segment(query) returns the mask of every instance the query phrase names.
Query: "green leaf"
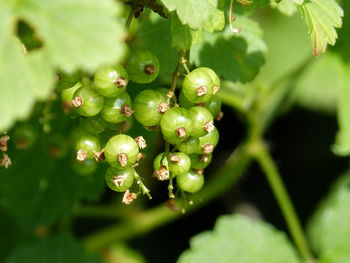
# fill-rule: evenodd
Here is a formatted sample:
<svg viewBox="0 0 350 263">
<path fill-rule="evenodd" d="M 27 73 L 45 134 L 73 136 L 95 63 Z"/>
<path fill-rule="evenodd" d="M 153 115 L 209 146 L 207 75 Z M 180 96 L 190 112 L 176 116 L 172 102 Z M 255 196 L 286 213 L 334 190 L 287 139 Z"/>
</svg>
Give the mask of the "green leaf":
<svg viewBox="0 0 350 263">
<path fill-rule="evenodd" d="M 177 262 L 180 263 L 199 263 L 197 262 L 208 263 L 216 262 L 225 263 L 247 263 L 245 262 L 254 263 L 268 262 L 271 263 L 300 263 L 295 250 L 285 235 L 275 229 L 267 223 L 255 221 L 239 215 L 232 216 L 222 216 L 217 221 L 213 231 L 204 232 L 191 239 L 191 248 L 183 253 Z"/>
<path fill-rule="evenodd" d="M 337 4 L 336 0 L 305 0 L 303 4 L 299 6 L 299 10 L 301 14 L 307 25 L 309 32 L 311 35 L 312 46 L 314 55 L 317 56 L 325 52 L 328 44 L 333 45 L 335 44 L 337 37 L 337 33 L 335 29 L 341 27 L 342 23 L 342 18 L 344 14 L 342 8 Z"/>
<path fill-rule="evenodd" d="M 76 263 L 102 263 L 101 259 L 97 255 L 93 254 L 87 254 L 84 249 L 83 245 L 74 240 L 70 235 L 66 234 L 59 234 L 59 235 L 52 237 L 41 239 L 33 243 L 17 247 L 7 259 L 4 263 L 44 263 L 53 262 Z"/>
<path fill-rule="evenodd" d="M 281 0 L 277 5 L 277 9 L 283 14 L 288 15 L 286 16 L 291 16 L 295 14 L 298 10 L 296 4 L 295 6 L 295 1 L 291 0 Z"/>
<path fill-rule="evenodd" d="M 337 115 L 338 119 L 338 123 L 339 129 L 337 133 L 335 145 L 333 146 L 333 150 L 337 155 L 346 156 L 350 156 L 350 102 L 349 104 L 350 98 L 350 85 L 349 87 L 350 80 L 350 67 L 348 64 L 344 64 L 343 69 L 342 76 L 340 84 L 340 91 L 339 98 Z"/>
<path fill-rule="evenodd" d="M 183 25 L 176 15 L 173 15 L 171 19 L 171 28 L 172 46 L 179 50 L 186 50 L 190 48 L 193 42 L 194 43 L 198 43 L 200 40 L 201 36 L 201 32 L 197 30 L 193 30 L 186 25 Z"/>
<path fill-rule="evenodd" d="M 191 60 L 198 66 L 207 66 L 212 68 L 221 76 L 225 79 L 234 81 L 247 82 L 252 80 L 258 72 L 260 67 L 264 64 L 264 58 L 263 54 L 266 50 L 266 46 L 262 38 L 262 32 L 257 23 L 245 16 L 237 16 L 235 23 L 236 27 L 243 31 L 238 34 L 232 33 L 228 27 L 222 32 L 217 32 L 213 34 L 203 33 L 203 41 L 197 45 L 193 45 L 191 52 Z"/>
<path fill-rule="evenodd" d="M 294 93 L 297 103 L 302 106 L 311 110 L 320 111 L 332 114 L 336 111 L 340 91 L 343 84 L 345 75 L 344 72 L 344 66 L 345 66 L 340 57 L 332 53 L 328 52 L 323 56 L 314 60 L 310 66 L 303 71 L 294 89 Z"/>
<path fill-rule="evenodd" d="M 350 201 L 350 173 L 348 170 L 337 182 L 333 187 L 330 193 L 318 208 L 311 218 L 308 228 L 308 233 L 310 237 L 310 240 L 315 250 L 318 254 L 320 258 L 320 262 L 329 263 L 336 263 L 349 262 L 350 258 L 350 211 L 349 207 Z"/>
<path fill-rule="evenodd" d="M 193 29 L 198 29 L 202 28 L 204 22 L 210 18 L 213 9 L 217 8 L 218 0 L 161 0 L 165 7 L 170 11 L 176 10 L 177 15 L 183 24 L 187 24 Z"/>
</svg>

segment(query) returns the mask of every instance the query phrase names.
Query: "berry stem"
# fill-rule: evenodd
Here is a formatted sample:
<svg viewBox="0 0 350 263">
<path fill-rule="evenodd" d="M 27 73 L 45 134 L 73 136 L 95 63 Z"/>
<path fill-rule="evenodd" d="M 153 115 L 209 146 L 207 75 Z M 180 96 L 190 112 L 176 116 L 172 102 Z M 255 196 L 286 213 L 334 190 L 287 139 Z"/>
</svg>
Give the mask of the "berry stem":
<svg viewBox="0 0 350 263">
<path fill-rule="evenodd" d="M 175 198 L 175 196 L 173 192 L 174 187 L 173 186 L 173 176 L 171 172 L 169 172 L 169 181 L 168 188 L 169 194 L 169 198 Z M 170 152 L 170 144 L 167 142 L 165 142 L 165 153 L 168 163 L 172 162 L 171 161 L 169 156 Z"/>
<path fill-rule="evenodd" d="M 177 78 L 179 74 L 180 66 L 181 63 L 180 62 L 182 55 L 183 51 L 182 50 L 178 52 L 179 56 L 179 59 L 176 67 L 172 75 L 172 80 L 171 85 L 169 91 L 167 95 L 168 97 L 168 101 L 167 101 L 170 106 L 171 98 L 172 100 L 175 96 L 174 97 L 176 87 L 177 85 Z"/>
<path fill-rule="evenodd" d="M 150 190 L 146 187 L 142 181 L 142 180 L 138 173 L 135 170 L 134 174 L 134 178 L 142 193 L 147 195 L 149 199 L 152 199 L 152 197 L 150 193 Z"/>
<path fill-rule="evenodd" d="M 131 23 L 135 13 L 134 7 L 132 6 L 129 13 L 126 21 L 125 26 L 126 31 L 128 31 L 130 27 Z"/>
<path fill-rule="evenodd" d="M 186 74 L 190 73 L 190 71 L 187 65 L 187 62 L 186 58 L 185 58 L 182 56 L 181 55 L 180 62 L 184 68 L 186 72 Z"/>
</svg>

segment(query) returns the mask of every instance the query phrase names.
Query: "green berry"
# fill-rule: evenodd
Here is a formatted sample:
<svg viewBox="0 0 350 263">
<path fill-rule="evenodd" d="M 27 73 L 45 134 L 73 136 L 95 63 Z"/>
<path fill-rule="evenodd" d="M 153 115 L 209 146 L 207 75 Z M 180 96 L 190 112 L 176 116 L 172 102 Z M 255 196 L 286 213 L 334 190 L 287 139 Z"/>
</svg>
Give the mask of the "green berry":
<svg viewBox="0 0 350 263">
<path fill-rule="evenodd" d="M 80 81 L 81 77 L 81 72 L 77 71 L 75 72 L 58 72 L 57 75 L 58 79 L 57 88 L 59 91 L 62 90 L 68 89 L 72 87 L 78 82 Z"/>
<path fill-rule="evenodd" d="M 165 153 L 164 152 L 157 155 L 153 162 L 154 174 L 154 175 L 157 179 L 162 181 L 164 180 L 168 180 L 169 178 L 169 170 L 168 159 Z"/>
<path fill-rule="evenodd" d="M 216 94 L 220 88 L 220 79 L 216 73 L 211 69 L 207 67 L 201 67 L 194 70 L 192 71 L 194 72 L 199 71 L 204 72 L 209 75 L 214 85 L 213 94 Z"/>
<path fill-rule="evenodd" d="M 125 169 L 120 169 L 112 167 L 108 167 L 105 176 L 105 181 L 108 187 L 114 191 L 121 192 L 123 192 L 129 189 L 132 185 L 134 181 L 134 175 L 135 173 L 134 168 L 130 167 Z"/>
<path fill-rule="evenodd" d="M 210 76 L 205 72 L 201 70 L 197 71 L 193 71 L 187 74 L 184 79 L 182 87 L 182 90 L 184 94 L 188 100 L 194 103 L 200 103 L 205 102 L 210 100 L 213 95 L 214 87 L 213 81 L 212 80 Z"/>
<path fill-rule="evenodd" d="M 217 129 L 215 127 L 214 130 L 206 135 L 201 137 L 199 137 L 199 144 L 197 149 L 195 153 L 200 154 L 208 154 L 212 153 L 218 142 L 219 138 L 219 133 Z"/>
<path fill-rule="evenodd" d="M 199 173 L 195 173 L 195 172 L 191 170 L 186 173 L 182 174 L 179 174 L 176 179 L 177 180 L 177 184 L 180 189 L 186 192 L 193 193 L 198 192 L 202 187 L 204 183 L 204 177 L 203 175 Z"/>
<path fill-rule="evenodd" d="M 210 132 L 214 131 L 213 117 L 209 110 L 203 107 L 199 106 L 195 106 L 189 109 L 193 124 L 192 136 L 199 137 L 203 136 Z"/>
<path fill-rule="evenodd" d="M 212 99 L 205 103 L 205 108 L 207 108 L 211 113 L 214 118 L 218 118 L 221 112 L 221 108 L 222 104 L 221 99 L 216 95 L 215 94 L 212 98 Z"/>
<path fill-rule="evenodd" d="M 95 116 L 93 117 L 81 117 L 80 120 L 80 127 L 85 133 L 93 135 L 96 135 L 104 131 L 107 125 L 107 122 L 99 116 Z"/>
<path fill-rule="evenodd" d="M 201 154 L 203 155 L 196 154 L 193 154 L 189 155 L 191 162 L 191 168 L 194 169 L 199 169 L 197 170 L 205 169 L 210 163 L 212 158 L 212 154 Z"/>
<path fill-rule="evenodd" d="M 132 137 L 122 134 L 120 134 L 110 138 L 105 147 L 105 155 L 106 161 L 110 163 L 114 167 L 121 169 L 132 165 L 136 162 L 138 157 L 139 149 L 138 145 Z"/>
<path fill-rule="evenodd" d="M 77 152 L 77 160 L 79 161 L 83 161 L 87 159 L 92 159 L 95 157 L 95 153 L 100 151 L 101 149 L 100 141 L 97 137 L 90 135 L 83 135 L 77 139 L 75 146 L 75 148 Z"/>
<path fill-rule="evenodd" d="M 136 120 L 140 123 L 145 126 L 155 126 L 159 124 L 162 114 L 166 112 L 169 108 L 166 100 L 163 95 L 159 92 L 155 90 L 144 90 L 137 95 L 134 100 L 134 112 Z"/>
<path fill-rule="evenodd" d="M 155 55 L 148 51 L 136 51 L 132 53 L 127 62 L 126 70 L 127 70 L 130 80 L 136 83 L 144 84 L 152 82 L 158 76 L 160 67 L 158 58 Z"/>
<path fill-rule="evenodd" d="M 179 102 L 182 108 L 183 107 L 188 109 L 194 106 L 196 106 L 196 103 L 194 103 L 188 100 L 186 96 L 184 94 L 183 90 L 181 90 L 179 96 Z"/>
<path fill-rule="evenodd" d="M 190 157 L 186 154 L 181 152 L 177 152 L 175 153 L 170 153 L 169 156 L 169 170 L 172 174 L 177 175 L 182 174 L 188 172 L 191 166 L 191 162 Z"/>
<path fill-rule="evenodd" d="M 98 163 L 94 160 L 89 159 L 82 161 L 80 161 L 74 160 L 73 165 L 72 163 L 73 170 L 77 173 L 81 175 L 87 175 L 92 174 L 96 171 L 98 167 Z"/>
<path fill-rule="evenodd" d="M 127 85 L 128 81 L 128 75 L 125 69 L 121 65 L 117 65 L 113 67 L 105 67 L 100 69 L 95 73 L 94 78 L 95 90 L 96 88 L 97 92 L 106 97 L 115 97 L 120 94 L 124 91 Z"/>
<path fill-rule="evenodd" d="M 200 138 L 191 136 L 185 140 L 184 141 L 177 144 L 177 147 L 179 150 L 180 151 L 187 154 L 192 154 L 196 152 L 199 146 L 199 139 Z"/>
<path fill-rule="evenodd" d="M 105 101 L 101 114 L 103 119 L 109 122 L 114 123 L 120 123 L 127 120 L 132 114 L 133 113 L 132 108 L 131 98 L 127 92 L 123 92 L 116 97 L 110 98 L 106 98 Z"/>
<path fill-rule="evenodd" d="M 175 144 L 183 141 L 191 135 L 192 129 L 192 122 L 190 114 L 188 110 L 184 108 L 177 107 L 173 107 L 163 114 L 160 124 L 161 130 L 163 134 L 165 140 L 172 144 Z"/>
<path fill-rule="evenodd" d="M 72 103 L 75 108 L 77 113 L 83 116 L 88 117 L 94 116 L 98 114 L 102 109 L 104 101 L 104 98 L 94 90 L 92 88 L 85 86 L 83 86 L 76 90 L 73 96 Z"/>
<path fill-rule="evenodd" d="M 10 136 L 12 140 L 13 140 L 15 144 L 17 149 L 27 149 L 34 145 L 34 144 L 38 137 L 38 133 L 36 129 L 31 125 L 28 123 L 24 123 L 17 126 L 16 126 L 11 136 Z"/>
</svg>

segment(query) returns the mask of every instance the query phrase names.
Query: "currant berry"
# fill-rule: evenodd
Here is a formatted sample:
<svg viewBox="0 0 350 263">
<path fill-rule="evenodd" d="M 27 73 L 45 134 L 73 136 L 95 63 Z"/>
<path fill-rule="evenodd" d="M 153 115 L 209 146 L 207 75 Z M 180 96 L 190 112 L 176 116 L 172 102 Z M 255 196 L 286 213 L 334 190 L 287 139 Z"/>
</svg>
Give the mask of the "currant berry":
<svg viewBox="0 0 350 263">
<path fill-rule="evenodd" d="M 73 86 L 69 88 L 65 89 L 61 91 L 61 97 L 64 109 L 66 112 L 70 111 L 73 106 L 72 101 L 75 91 L 81 87 L 81 85 L 82 84 L 78 83 Z"/>
<path fill-rule="evenodd" d="M 88 117 L 94 116 L 98 114 L 102 109 L 104 101 L 104 98 L 94 90 L 91 87 L 83 86 L 78 89 L 75 92 L 73 96 L 72 103 L 75 108 L 77 113 L 83 116 Z"/>
<path fill-rule="evenodd" d="M 157 155 L 153 162 L 154 174 L 154 175 L 157 179 L 161 181 L 168 180 L 169 178 L 169 168 L 168 159 L 165 153 L 164 152 Z"/>
<path fill-rule="evenodd" d="M 77 160 L 79 161 L 83 161 L 87 159 L 92 159 L 95 157 L 95 153 L 100 151 L 101 149 L 100 141 L 97 137 L 90 135 L 82 135 L 81 137 L 77 139 L 75 146 L 75 148 L 77 152 Z"/>
<path fill-rule="evenodd" d="M 191 166 L 191 162 L 190 158 L 187 154 L 180 152 L 175 152 L 177 153 L 173 153 L 169 154 L 169 170 L 173 175 L 177 175 L 182 174 L 188 172 Z"/>
<path fill-rule="evenodd" d="M 190 155 L 189 155 L 191 162 L 191 168 L 201 170 L 201 169 L 205 169 L 210 163 L 212 158 L 212 154 L 201 154 L 203 155 L 196 154 L 192 154 Z"/>
<path fill-rule="evenodd" d="M 155 126 L 159 124 L 161 118 L 163 113 L 164 113 L 169 109 L 169 105 L 168 105 L 166 100 L 163 95 L 159 92 L 155 90 L 144 90 L 137 95 L 134 100 L 134 112 L 136 120 L 140 123 L 145 126 Z"/>
<path fill-rule="evenodd" d="M 205 102 L 211 99 L 212 95 L 213 97 L 214 86 L 213 82 L 210 76 L 205 72 L 201 70 L 197 71 L 193 71 L 187 74 L 184 79 L 182 87 L 182 90 L 184 94 L 188 100 L 194 103 L 200 103 Z"/>
<path fill-rule="evenodd" d="M 180 151 L 186 154 L 192 154 L 196 152 L 199 146 L 199 139 L 200 138 L 191 136 L 185 140 L 184 141 L 179 143 L 176 145 L 179 150 Z"/>
<path fill-rule="evenodd" d="M 92 174 L 96 171 L 98 167 L 98 163 L 94 160 L 89 159 L 82 161 L 80 161 L 74 160 L 74 161 L 72 165 L 74 171 L 78 174 L 83 175 L 87 175 Z"/>
<path fill-rule="evenodd" d="M 85 133 L 93 135 L 96 135 L 104 131 L 107 125 L 107 122 L 98 115 L 99 116 L 89 117 L 81 117 L 80 120 L 80 127 Z"/>
<path fill-rule="evenodd" d="M 114 191 L 121 192 L 123 192 L 129 189 L 132 185 L 134 181 L 134 175 L 135 173 L 134 168 L 130 167 L 125 169 L 120 169 L 112 167 L 108 167 L 105 176 L 105 181 L 108 187 Z"/>
<path fill-rule="evenodd" d="M 105 103 L 101 112 L 102 118 L 108 122 L 115 123 L 120 123 L 127 120 L 133 113 L 132 106 L 131 98 L 127 92 L 123 92 L 116 97 L 111 98 L 107 98 L 105 99 Z"/>
<path fill-rule="evenodd" d="M 163 134 L 165 140 L 172 144 L 175 144 L 183 141 L 191 135 L 192 129 L 192 122 L 190 114 L 188 110 L 184 108 L 177 107 L 173 107 L 163 114 L 160 124 L 161 130 Z"/>
<path fill-rule="evenodd" d="M 17 149 L 27 149 L 34 145 L 34 144 L 38 137 L 38 133 L 33 126 L 28 123 L 24 123 L 15 127 L 13 134 L 11 136 L 15 144 Z"/>
<path fill-rule="evenodd" d="M 57 88 L 59 91 L 62 90 L 68 89 L 72 87 L 78 82 L 80 81 L 81 77 L 81 72 L 77 71 L 75 72 L 58 72 L 57 75 L 58 79 Z"/>
<path fill-rule="evenodd" d="M 126 70 L 127 70 L 130 80 L 136 83 L 143 84 L 152 82 L 158 75 L 160 66 L 158 58 L 155 55 L 148 51 L 136 51 L 132 53 L 127 62 Z"/>
<path fill-rule="evenodd" d="M 203 107 L 199 106 L 195 106 L 189 109 L 193 124 L 192 134 L 192 136 L 199 137 L 206 135 L 206 134 L 211 132 L 214 130 L 213 117 L 209 110 Z"/>
<path fill-rule="evenodd" d="M 179 102 L 182 108 L 183 107 L 188 109 L 194 106 L 196 106 L 196 103 L 194 103 L 188 100 L 186 96 L 184 94 L 183 90 L 181 90 L 179 96 Z"/>
<path fill-rule="evenodd" d="M 199 173 L 195 173 L 195 172 L 191 170 L 186 173 L 182 174 L 179 174 L 176 179 L 177 180 L 177 184 L 180 189 L 186 192 L 192 193 L 196 193 L 197 192 L 203 187 L 204 181 L 204 177 L 203 175 Z"/>
<path fill-rule="evenodd" d="M 214 116 L 215 119 L 220 119 L 220 115 L 222 114 L 221 109 L 222 103 L 220 98 L 216 95 L 215 94 L 212 98 L 212 99 L 205 103 L 205 108 L 206 108 L 211 112 L 212 116 Z"/>
<path fill-rule="evenodd" d="M 105 67 L 100 69 L 95 73 L 94 78 L 95 90 L 96 88 L 97 92 L 106 97 L 115 97 L 122 93 L 125 89 L 128 83 L 128 75 L 125 69 L 121 65 L 117 65 L 113 67 Z"/>
<path fill-rule="evenodd" d="M 201 67 L 194 70 L 192 71 L 194 72 L 199 71 L 204 72 L 209 75 L 212 81 L 214 86 L 213 93 L 214 94 L 216 94 L 220 88 L 220 79 L 216 73 L 211 69 L 207 67 Z"/>
<path fill-rule="evenodd" d="M 219 138 L 219 133 L 216 127 L 214 130 L 206 135 L 201 137 L 199 137 L 199 144 L 197 149 L 195 153 L 200 154 L 208 154 L 212 153 L 218 142 Z"/>
<path fill-rule="evenodd" d="M 133 138 L 127 135 L 120 134 L 110 138 L 105 147 L 105 157 L 107 161 L 112 166 L 121 169 L 133 165 L 137 160 L 139 151 L 139 147 Z"/>
</svg>

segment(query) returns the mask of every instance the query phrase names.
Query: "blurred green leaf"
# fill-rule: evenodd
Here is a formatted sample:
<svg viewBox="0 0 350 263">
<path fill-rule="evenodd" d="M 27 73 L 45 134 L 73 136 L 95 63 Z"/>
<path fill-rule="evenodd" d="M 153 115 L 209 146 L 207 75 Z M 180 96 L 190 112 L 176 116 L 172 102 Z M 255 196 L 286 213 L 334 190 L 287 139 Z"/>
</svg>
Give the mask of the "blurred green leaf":
<svg viewBox="0 0 350 263">
<path fill-rule="evenodd" d="M 295 14 L 298 10 L 296 4 L 295 6 L 295 1 L 291 0 L 281 0 L 277 5 L 277 9 L 283 14 L 288 15 L 286 16 L 291 16 Z"/>
<path fill-rule="evenodd" d="M 191 248 L 183 253 L 179 258 L 178 263 L 190 263 L 195 262 L 210 263 L 215 262 L 226 263 L 247 263 L 259 263 L 263 262 L 274 263 L 296 263 L 301 262 L 298 258 L 296 252 L 291 244 L 284 234 L 278 231 L 268 224 L 263 222 L 254 221 L 240 215 L 223 216 L 218 219 L 213 231 L 204 232 L 191 239 Z"/>
<path fill-rule="evenodd" d="M 97 255 L 93 254 L 87 254 L 84 249 L 83 245 L 74 240 L 70 235 L 66 234 L 59 234 L 59 235 L 38 240 L 32 244 L 22 245 L 13 250 L 12 254 L 8 257 L 5 263 L 52 263 L 56 262 L 63 263 L 102 263 L 101 259 Z"/>
<path fill-rule="evenodd" d="M 348 170 L 337 182 L 333 187 L 330 193 L 319 206 L 309 222 L 308 229 L 310 240 L 322 263 L 341 263 L 350 261 L 350 211 L 349 207 L 350 201 L 350 173 Z"/>
</svg>

